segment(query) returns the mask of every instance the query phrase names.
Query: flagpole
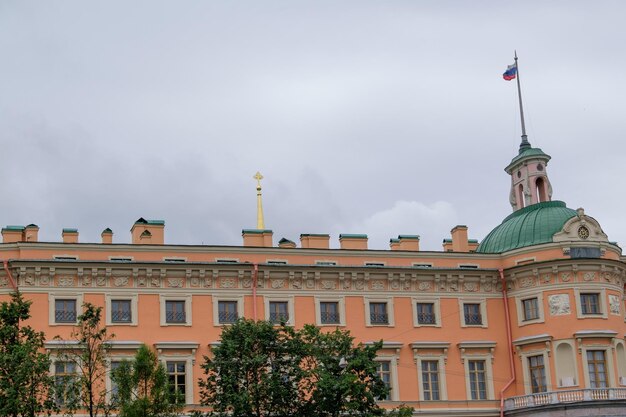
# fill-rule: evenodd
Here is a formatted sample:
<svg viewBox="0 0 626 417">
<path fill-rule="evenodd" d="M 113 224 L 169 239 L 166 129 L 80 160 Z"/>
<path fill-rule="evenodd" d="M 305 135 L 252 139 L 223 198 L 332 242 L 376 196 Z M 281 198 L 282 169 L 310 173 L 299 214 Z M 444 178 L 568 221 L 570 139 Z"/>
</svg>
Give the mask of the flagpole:
<svg viewBox="0 0 626 417">
<path fill-rule="evenodd" d="M 520 145 L 520 152 L 526 149 L 531 147 L 530 143 L 528 142 L 526 133 L 524 116 L 522 100 L 520 81 L 520 74 L 517 55 L 515 50 L 515 63 L 517 75 L 516 77 L 517 81 L 518 95 L 520 112 L 522 133 L 522 141 Z"/>
</svg>

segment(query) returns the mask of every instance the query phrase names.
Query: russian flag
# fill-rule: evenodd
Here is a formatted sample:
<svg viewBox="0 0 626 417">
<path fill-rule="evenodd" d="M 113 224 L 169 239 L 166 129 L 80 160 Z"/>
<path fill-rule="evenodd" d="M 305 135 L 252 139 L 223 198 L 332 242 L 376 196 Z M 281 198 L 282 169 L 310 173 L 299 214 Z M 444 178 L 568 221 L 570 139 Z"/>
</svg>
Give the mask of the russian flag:
<svg viewBox="0 0 626 417">
<path fill-rule="evenodd" d="M 517 74 L 517 66 L 515 62 L 514 64 L 507 66 L 507 70 L 503 73 L 503 78 L 508 81 L 511 80 L 515 79 Z"/>
</svg>

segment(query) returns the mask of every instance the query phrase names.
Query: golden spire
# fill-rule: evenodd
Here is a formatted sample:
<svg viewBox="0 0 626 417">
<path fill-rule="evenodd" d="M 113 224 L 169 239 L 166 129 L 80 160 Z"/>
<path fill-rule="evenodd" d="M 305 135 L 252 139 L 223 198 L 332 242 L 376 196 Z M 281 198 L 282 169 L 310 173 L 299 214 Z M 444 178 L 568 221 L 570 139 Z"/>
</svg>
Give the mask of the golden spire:
<svg viewBox="0 0 626 417">
<path fill-rule="evenodd" d="M 264 218 L 262 205 L 261 180 L 264 178 L 258 170 L 253 178 L 257 180 L 257 188 L 256 186 L 257 194 L 257 230 L 265 230 L 264 222 Z"/>
</svg>

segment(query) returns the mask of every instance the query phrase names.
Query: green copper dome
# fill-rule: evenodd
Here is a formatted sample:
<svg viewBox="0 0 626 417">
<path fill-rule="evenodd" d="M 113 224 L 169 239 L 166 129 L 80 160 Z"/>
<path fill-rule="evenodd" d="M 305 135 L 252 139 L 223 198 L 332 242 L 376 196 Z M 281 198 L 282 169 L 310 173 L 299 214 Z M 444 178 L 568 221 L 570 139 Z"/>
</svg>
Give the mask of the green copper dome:
<svg viewBox="0 0 626 417">
<path fill-rule="evenodd" d="M 553 235 L 561 230 L 566 222 L 571 218 L 577 215 L 576 211 L 566 207 L 565 203 L 560 201 L 551 201 L 534 204 L 516 211 L 504 219 L 502 223 L 490 232 L 480 244 L 476 251 L 482 253 L 500 253 L 519 248 L 552 242 Z"/>
</svg>

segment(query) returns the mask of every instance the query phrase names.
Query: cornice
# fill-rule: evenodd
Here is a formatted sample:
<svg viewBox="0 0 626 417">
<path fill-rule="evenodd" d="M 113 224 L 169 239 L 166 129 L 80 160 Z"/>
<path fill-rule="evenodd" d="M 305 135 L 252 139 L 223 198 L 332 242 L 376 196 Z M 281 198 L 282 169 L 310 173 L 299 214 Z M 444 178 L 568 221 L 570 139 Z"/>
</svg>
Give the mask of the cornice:
<svg viewBox="0 0 626 417">
<path fill-rule="evenodd" d="M 537 343 L 542 343 L 549 342 L 554 338 L 548 334 L 538 334 L 540 335 L 535 335 L 524 337 L 519 338 L 512 341 L 513 346 L 520 346 Z"/>
<path fill-rule="evenodd" d="M 130 244 L 72 243 L 50 242 L 19 242 L 8 244 L 0 243 L 0 250 L 9 249 L 17 249 L 79 251 L 110 252 L 112 251 L 143 252 L 191 253 L 222 254 L 226 253 L 233 254 L 274 255 L 278 254 L 305 255 L 330 255 L 346 257 L 366 257 L 371 256 L 396 258 L 461 259 L 476 258 L 474 259 L 496 260 L 501 258 L 500 254 L 485 254 L 473 252 L 414 251 L 371 249 L 345 249 L 333 248 L 329 249 L 307 248 L 254 247 L 243 246 L 199 245 L 146 245 Z"/>
</svg>

